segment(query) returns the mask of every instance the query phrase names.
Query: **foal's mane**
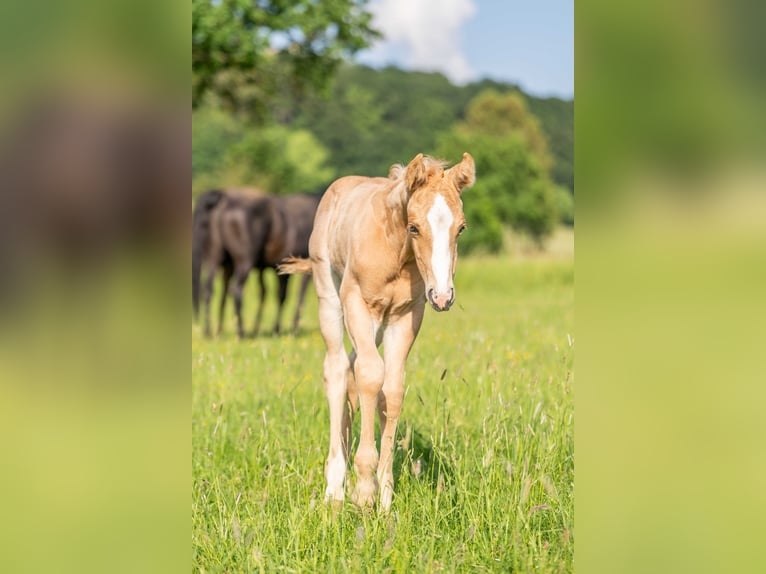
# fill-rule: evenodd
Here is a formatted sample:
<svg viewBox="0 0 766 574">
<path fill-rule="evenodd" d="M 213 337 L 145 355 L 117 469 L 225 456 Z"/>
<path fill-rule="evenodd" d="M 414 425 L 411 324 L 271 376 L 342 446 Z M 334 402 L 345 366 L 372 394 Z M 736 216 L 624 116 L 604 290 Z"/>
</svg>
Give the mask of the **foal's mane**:
<svg viewBox="0 0 766 574">
<path fill-rule="evenodd" d="M 394 182 L 388 197 L 388 206 L 394 209 L 406 206 L 408 199 L 408 195 L 405 182 L 405 175 L 407 171 L 407 166 L 397 163 L 391 166 L 389 170 L 388 178 Z M 448 164 L 445 160 L 436 159 L 429 156 L 423 156 L 423 163 L 425 167 L 427 178 L 430 179 L 431 177 L 441 175 Z"/>
</svg>

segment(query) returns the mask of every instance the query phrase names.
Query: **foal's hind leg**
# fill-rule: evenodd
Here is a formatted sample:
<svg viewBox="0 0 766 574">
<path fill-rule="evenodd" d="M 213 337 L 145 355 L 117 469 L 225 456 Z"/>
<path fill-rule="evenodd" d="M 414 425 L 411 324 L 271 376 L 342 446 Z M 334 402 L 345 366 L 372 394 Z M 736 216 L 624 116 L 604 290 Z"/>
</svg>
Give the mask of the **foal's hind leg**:
<svg viewBox="0 0 766 574">
<path fill-rule="evenodd" d="M 318 296 L 320 330 L 327 348 L 323 368 L 323 382 L 329 408 L 330 420 L 329 450 L 325 466 L 326 487 L 325 502 L 340 502 L 344 500 L 348 445 L 350 440 L 350 417 L 346 397 L 348 381 L 351 377 L 349 358 L 345 352 L 342 308 L 329 266 L 323 269 L 318 265 L 314 265 L 315 282 Z"/>
</svg>

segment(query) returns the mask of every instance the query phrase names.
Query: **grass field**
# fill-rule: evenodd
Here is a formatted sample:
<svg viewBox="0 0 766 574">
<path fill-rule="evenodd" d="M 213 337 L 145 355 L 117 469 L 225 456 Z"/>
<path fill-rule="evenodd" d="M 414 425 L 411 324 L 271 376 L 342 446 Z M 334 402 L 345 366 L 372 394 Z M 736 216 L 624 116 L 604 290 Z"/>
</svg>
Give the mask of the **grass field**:
<svg viewBox="0 0 766 574">
<path fill-rule="evenodd" d="M 240 342 L 233 337 L 233 323 L 229 317 L 225 336 L 206 342 L 195 325 L 192 329 L 192 438 L 193 442 L 192 569 L 201 572 L 569 572 L 573 571 L 574 477 L 573 430 L 573 262 L 569 256 L 548 258 L 464 258 L 458 263 L 456 305 L 449 313 L 437 314 L 429 309 L 407 365 L 406 396 L 399 428 L 400 439 L 395 461 L 396 493 L 390 514 L 360 511 L 349 502 L 337 512 L 323 504 L 323 466 L 327 448 L 328 416 L 321 381 L 323 346 L 317 325 L 315 296 L 310 292 L 299 336 L 261 337 Z M 248 325 L 252 321 L 253 285 L 249 285 Z"/>
</svg>

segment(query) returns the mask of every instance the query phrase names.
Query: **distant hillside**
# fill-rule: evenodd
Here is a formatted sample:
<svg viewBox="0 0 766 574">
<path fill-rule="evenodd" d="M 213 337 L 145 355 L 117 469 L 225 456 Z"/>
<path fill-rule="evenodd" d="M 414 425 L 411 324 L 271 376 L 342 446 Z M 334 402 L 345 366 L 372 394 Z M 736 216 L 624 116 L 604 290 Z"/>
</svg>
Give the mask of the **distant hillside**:
<svg viewBox="0 0 766 574">
<path fill-rule="evenodd" d="M 327 98 L 309 97 L 297 105 L 286 99 L 274 113 L 280 120 L 293 126 L 310 130 L 330 152 L 329 163 L 341 174 L 382 174 L 395 161 L 406 162 L 418 152 L 433 153 L 437 135 L 462 117 L 467 103 L 481 91 L 491 88 L 497 91 L 520 91 L 527 100 L 529 109 L 539 120 L 548 141 L 554 161 L 552 176 L 555 182 L 574 191 L 573 160 L 573 142 L 574 102 L 553 98 L 537 98 L 524 93 L 517 86 L 486 80 L 463 86 L 456 86 L 440 73 L 407 72 L 393 67 L 377 70 L 365 66 L 349 65 L 341 68 Z"/>
</svg>

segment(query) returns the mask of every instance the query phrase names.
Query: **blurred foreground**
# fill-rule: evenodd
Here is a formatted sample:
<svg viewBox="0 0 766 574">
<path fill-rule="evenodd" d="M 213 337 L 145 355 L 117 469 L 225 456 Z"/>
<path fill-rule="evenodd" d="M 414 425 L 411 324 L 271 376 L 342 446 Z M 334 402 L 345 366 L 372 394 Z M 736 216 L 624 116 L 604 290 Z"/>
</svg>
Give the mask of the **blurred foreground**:
<svg viewBox="0 0 766 574">
<path fill-rule="evenodd" d="M 187 381 L 185 330 L 188 310 L 189 122 L 165 125 L 141 111 L 125 123 L 121 108 L 103 100 L 95 111 L 88 101 L 67 97 L 61 115 L 22 111 L 24 128 L 3 136 L 0 260 L 0 434 L 4 435 L 2 489 L 8 495 L 0 534 L 0 571 L 148 571 L 165 561 L 169 542 L 184 543 L 183 530 L 173 523 L 186 503 Z M 162 120 L 171 117 L 157 108 Z"/>
<path fill-rule="evenodd" d="M 165 572 L 178 567 L 173 561 L 185 557 L 188 498 L 188 378 L 186 329 L 188 313 L 190 138 L 188 86 L 188 7 L 175 3 L 152 4 L 141 1 L 102 4 L 84 0 L 47 5 L 10 3 L 2 8 L 0 66 L 4 86 L 0 101 L 0 424 L 2 469 L 3 519 L 0 528 L 0 572 Z"/>
<path fill-rule="evenodd" d="M 763 67 L 763 2 L 651 2 L 634 5 L 599 2 L 578 3 L 577 44 L 577 324 L 578 328 L 577 455 L 577 565 L 584 572 L 761 572 L 766 566 L 760 546 L 766 500 L 763 488 L 766 475 L 763 441 L 766 431 L 762 408 L 766 398 L 761 355 L 766 334 L 766 174 L 764 167 L 766 80 Z"/>
</svg>

